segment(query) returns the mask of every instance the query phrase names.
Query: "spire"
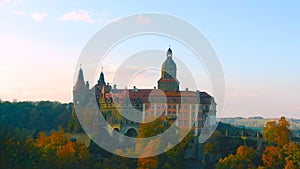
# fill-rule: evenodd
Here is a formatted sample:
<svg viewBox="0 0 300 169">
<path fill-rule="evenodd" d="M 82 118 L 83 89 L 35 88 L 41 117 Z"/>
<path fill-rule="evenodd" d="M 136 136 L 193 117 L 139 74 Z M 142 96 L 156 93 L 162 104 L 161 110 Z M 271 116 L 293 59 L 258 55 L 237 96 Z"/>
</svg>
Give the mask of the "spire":
<svg viewBox="0 0 300 169">
<path fill-rule="evenodd" d="M 74 87 L 74 90 L 79 90 L 85 87 L 86 86 L 85 83 L 84 78 L 83 71 L 81 67 L 81 63 L 80 66 L 80 71 L 79 69 L 78 77 L 76 83 Z"/>
<path fill-rule="evenodd" d="M 172 57 L 172 54 L 171 45 L 169 45 L 169 48 L 167 52 L 167 57 Z"/>
<path fill-rule="evenodd" d="M 79 69 L 78 80 L 77 78 L 78 82 L 80 80 L 84 81 L 83 70 L 82 72 L 81 64 L 80 67 L 80 71 Z"/>
<path fill-rule="evenodd" d="M 103 71 L 103 67 L 101 67 L 101 71 L 100 76 L 98 82 L 98 84 L 104 85 L 105 84 L 105 80 Z"/>
</svg>

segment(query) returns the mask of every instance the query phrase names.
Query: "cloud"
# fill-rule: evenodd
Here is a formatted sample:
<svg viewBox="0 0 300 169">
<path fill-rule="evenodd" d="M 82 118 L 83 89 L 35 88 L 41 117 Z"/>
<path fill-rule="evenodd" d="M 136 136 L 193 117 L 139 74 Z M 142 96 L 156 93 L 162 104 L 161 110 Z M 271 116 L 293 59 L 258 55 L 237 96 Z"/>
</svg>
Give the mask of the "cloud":
<svg viewBox="0 0 300 169">
<path fill-rule="evenodd" d="M 5 5 L 15 2 L 23 2 L 23 0 L 0 0 L 0 5 Z"/>
<path fill-rule="evenodd" d="M 11 13 L 15 15 L 25 15 L 25 12 L 24 11 L 16 10 L 12 10 Z"/>
<path fill-rule="evenodd" d="M 96 21 L 90 16 L 90 12 L 85 10 L 79 10 L 77 11 L 72 11 L 67 13 L 63 15 L 58 19 L 61 21 L 80 21 L 90 23 L 92 23 Z"/>
<path fill-rule="evenodd" d="M 32 19 L 36 22 L 42 22 L 47 15 L 47 13 L 40 13 L 36 12 L 31 14 Z"/>
</svg>

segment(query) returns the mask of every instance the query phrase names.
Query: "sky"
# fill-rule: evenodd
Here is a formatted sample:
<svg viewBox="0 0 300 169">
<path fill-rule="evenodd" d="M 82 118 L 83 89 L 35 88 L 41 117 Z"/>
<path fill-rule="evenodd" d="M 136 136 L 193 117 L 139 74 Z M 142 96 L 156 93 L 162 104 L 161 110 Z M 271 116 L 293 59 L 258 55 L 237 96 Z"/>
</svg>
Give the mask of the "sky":
<svg viewBox="0 0 300 169">
<path fill-rule="evenodd" d="M 95 33 L 108 24 L 126 16 L 147 12 L 163 13 L 178 17 L 192 24 L 204 34 L 214 47 L 220 60 L 225 75 L 226 91 L 226 101 L 223 116 L 239 116 L 248 117 L 252 116 L 275 117 L 285 116 L 292 118 L 300 118 L 300 65 L 300 21 L 299 1 L 211 1 L 160 1 L 156 0 L 150 1 L 68 1 L 0 0 L 0 88 L 0 100 L 36 101 L 41 100 L 48 100 L 66 102 L 72 101 L 72 90 L 74 75 L 78 72 L 77 61 L 84 46 Z M 144 36 L 146 37 L 129 40 L 111 52 L 109 59 L 102 64 L 107 81 L 113 81 L 112 76 L 116 70 L 115 60 L 120 60 L 133 52 L 135 48 L 130 49 L 123 46 L 135 44 L 140 48 L 166 50 L 171 43 L 175 55 L 183 55 L 190 56 L 190 54 L 175 41 L 161 37 Z M 160 77 L 158 69 L 132 81 L 142 87 L 152 86 L 157 83 L 152 80 Z M 199 90 L 212 92 L 204 72 L 200 79 L 203 83 Z M 146 46 L 137 45 L 143 41 L 147 41 Z M 190 60 L 181 59 L 180 62 L 189 62 Z M 165 59 L 163 55 L 161 63 Z M 96 79 L 87 79 L 91 81 Z M 180 86 L 184 88 L 189 86 Z"/>
</svg>

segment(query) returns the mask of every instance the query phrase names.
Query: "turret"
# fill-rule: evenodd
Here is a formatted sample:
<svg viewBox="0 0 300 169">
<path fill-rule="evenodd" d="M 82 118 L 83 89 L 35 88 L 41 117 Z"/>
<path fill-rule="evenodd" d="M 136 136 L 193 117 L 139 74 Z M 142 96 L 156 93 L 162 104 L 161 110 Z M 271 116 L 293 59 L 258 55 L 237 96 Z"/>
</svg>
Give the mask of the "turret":
<svg viewBox="0 0 300 169">
<path fill-rule="evenodd" d="M 73 88 L 73 103 L 78 105 L 79 104 L 85 104 L 88 96 L 89 84 L 89 83 L 87 80 L 85 84 L 84 78 L 83 71 L 81 67 L 80 68 L 77 80 Z"/>
</svg>

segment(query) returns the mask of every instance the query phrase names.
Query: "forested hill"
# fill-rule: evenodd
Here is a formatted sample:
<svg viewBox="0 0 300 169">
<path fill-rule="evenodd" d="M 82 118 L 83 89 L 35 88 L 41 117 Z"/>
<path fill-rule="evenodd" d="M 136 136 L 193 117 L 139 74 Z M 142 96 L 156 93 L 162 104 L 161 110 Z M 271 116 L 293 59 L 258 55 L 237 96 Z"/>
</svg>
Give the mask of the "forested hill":
<svg viewBox="0 0 300 169">
<path fill-rule="evenodd" d="M 72 103 L 64 103 L 47 101 L 31 102 L 33 101 L 19 102 L 10 102 L 6 101 L 4 102 L 0 101 L 0 124 L 3 126 L 9 126 L 15 128 L 24 129 L 37 132 L 42 131 L 46 131 L 57 130 L 59 125 L 66 131 L 80 131 L 78 126 L 74 128 L 73 124 L 77 117 L 72 117 Z M 228 124 L 220 123 L 217 130 L 224 134 L 227 132 L 229 136 L 230 135 L 240 135 L 243 130 L 245 135 L 254 135 L 257 133 L 249 129 L 241 128 L 232 126 Z"/>
<path fill-rule="evenodd" d="M 72 108 L 72 103 L 64 104 L 57 102 L 44 101 L 36 102 L 10 102 L 6 101 L 4 102 L 0 102 L 0 124 L 6 126 L 33 131 L 39 132 L 40 131 L 46 131 L 57 130 L 58 126 L 60 126 L 64 129 L 67 129 L 69 121 L 71 120 Z"/>
</svg>

